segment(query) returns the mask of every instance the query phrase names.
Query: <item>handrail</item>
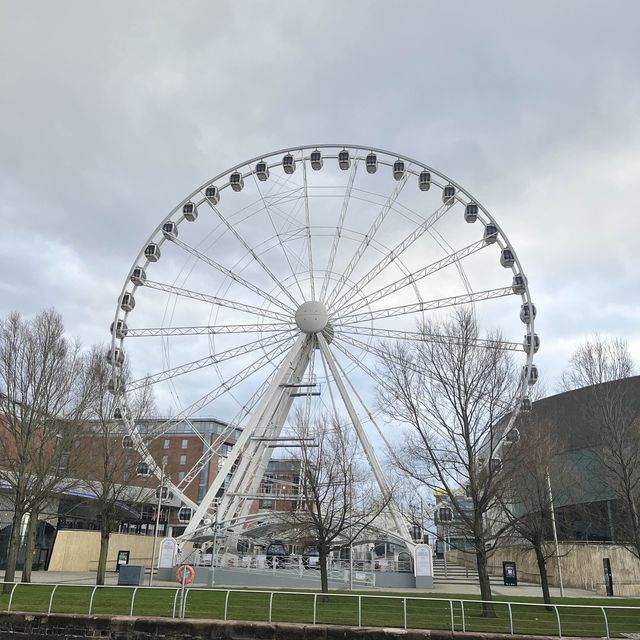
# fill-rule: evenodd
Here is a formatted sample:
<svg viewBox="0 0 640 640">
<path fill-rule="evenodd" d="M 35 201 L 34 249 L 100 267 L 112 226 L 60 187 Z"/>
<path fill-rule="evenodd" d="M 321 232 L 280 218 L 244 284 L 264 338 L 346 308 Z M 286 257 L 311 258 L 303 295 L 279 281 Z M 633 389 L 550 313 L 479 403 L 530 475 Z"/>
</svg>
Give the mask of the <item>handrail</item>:
<svg viewBox="0 0 640 640">
<path fill-rule="evenodd" d="M 611 631 L 611 620 L 609 616 L 617 612 L 625 612 L 636 615 L 640 621 L 640 606 L 631 606 L 611 604 L 586 604 L 554 603 L 550 605 L 540 602 L 527 602 L 494 600 L 488 601 L 460 598 L 429 597 L 421 595 L 385 595 L 373 593 L 343 593 L 331 592 L 331 599 L 352 598 L 357 604 L 357 626 L 367 625 L 362 600 L 384 600 L 397 601 L 401 608 L 394 624 L 399 627 L 410 628 L 408 604 L 411 601 L 418 603 L 447 603 L 450 616 L 450 630 L 455 631 L 457 626 L 463 631 L 472 631 L 471 616 L 465 605 L 476 607 L 485 603 L 497 606 L 505 606 L 509 616 L 504 618 L 505 632 L 514 635 L 515 625 L 518 617 L 513 609 L 524 609 L 529 611 L 551 607 L 552 615 L 555 619 L 558 637 L 563 639 L 563 633 L 568 633 L 572 625 L 566 626 L 571 618 L 561 619 L 561 612 L 573 610 L 598 614 L 592 618 L 579 614 L 587 626 L 596 625 L 599 633 L 609 639 Z M 272 623 L 274 616 L 274 600 L 281 591 L 270 589 L 240 589 L 196 587 L 186 589 L 180 607 L 180 612 L 176 611 L 180 589 L 173 586 L 137 586 L 132 590 L 129 605 L 129 614 L 133 615 L 137 591 L 173 592 L 173 612 L 167 616 L 185 616 L 189 591 L 224 593 L 224 620 L 229 618 L 229 603 L 231 594 L 263 594 L 268 596 L 268 621 Z M 54 599 L 60 586 L 72 586 L 68 583 L 49 583 L 45 582 L 29 583 L 9 582 L 12 586 L 7 605 L 7 612 L 11 611 L 18 585 L 28 591 L 28 587 L 53 587 L 48 597 L 48 614 L 52 612 Z M 132 589 L 127 585 L 76 585 L 75 587 L 83 587 L 91 592 L 87 612 L 91 615 L 97 589 L 109 590 Z M 313 599 L 313 625 L 317 624 L 318 613 L 317 606 L 319 592 L 309 591 L 287 591 L 286 596 L 305 596 Z M 460 608 L 461 622 L 456 621 L 458 602 Z M 24 595 L 21 599 L 21 608 L 23 605 Z M 634 622 L 634 618 L 629 618 L 630 622 Z"/>
</svg>

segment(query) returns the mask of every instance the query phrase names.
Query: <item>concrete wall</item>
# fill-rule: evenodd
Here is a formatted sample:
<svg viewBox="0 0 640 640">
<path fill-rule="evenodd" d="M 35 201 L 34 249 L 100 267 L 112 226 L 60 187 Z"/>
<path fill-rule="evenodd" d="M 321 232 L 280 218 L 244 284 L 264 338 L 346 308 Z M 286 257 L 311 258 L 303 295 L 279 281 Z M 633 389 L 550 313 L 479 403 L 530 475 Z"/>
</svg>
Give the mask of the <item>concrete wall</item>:
<svg viewBox="0 0 640 640">
<path fill-rule="evenodd" d="M 65 571 L 84 572 L 97 570 L 100 545 L 100 533 L 96 531 L 62 530 L 57 533 L 49 565 L 49 571 Z M 150 567 L 153 542 L 153 537 L 114 533 L 110 537 L 107 564 L 107 571 L 115 570 L 117 551 L 122 550 L 130 550 L 129 564 L 139 564 Z M 155 557 L 156 561 L 160 545 L 158 540 Z"/>
<path fill-rule="evenodd" d="M 640 596 L 640 561 L 622 546 L 609 544 L 582 544 L 560 543 L 561 566 L 564 586 L 590 589 L 606 595 L 603 568 L 603 558 L 610 558 L 614 585 L 614 595 L 625 596 Z M 539 583 L 539 575 L 535 555 L 532 550 L 514 546 L 506 546 L 496 550 L 489 559 L 489 571 L 494 575 L 502 575 L 502 561 L 516 561 L 519 580 Z M 476 565 L 475 554 L 451 550 L 447 557 L 452 561 L 474 569 Z M 546 562 L 551 586 L 559 585 L 556 559 L 552 557 Z M 546 550 L 547 557 L 555 552 L 550 544 Z"/>
</svg>

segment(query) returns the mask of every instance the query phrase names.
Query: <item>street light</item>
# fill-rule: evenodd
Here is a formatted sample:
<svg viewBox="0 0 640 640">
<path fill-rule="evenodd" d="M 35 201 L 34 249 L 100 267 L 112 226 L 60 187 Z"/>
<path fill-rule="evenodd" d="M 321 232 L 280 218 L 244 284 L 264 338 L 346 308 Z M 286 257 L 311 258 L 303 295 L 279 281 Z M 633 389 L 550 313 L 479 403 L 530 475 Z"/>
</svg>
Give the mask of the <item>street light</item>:
<svg viewBox="0 0 640 640">
<path fill-rule="evenodd" d="M 160 484 L 158 491 L 158 500 L 153 542 L 151 559 L 151 563 L 149 581 L 149 586 L 152 586 L 153 578 L 153 568 L 155 552 L 156 548 L 162 502 L 164 491 L 165 465 L 163 462 L 162 466 Z"/>
<path fill-rule="evenodd" d="M 556 551 L 556 557 L 559 580 L 560 592 L 561 597 L 564 597 L 564 592 L 563 579 L 560 560 L 559 547 L 556 524 L 554 505 L 549 470 L 547 465 L 546 472 L 546 479 L 548 492 L 549 496 L 551 516 L 552 528 Z"/>
</svg>

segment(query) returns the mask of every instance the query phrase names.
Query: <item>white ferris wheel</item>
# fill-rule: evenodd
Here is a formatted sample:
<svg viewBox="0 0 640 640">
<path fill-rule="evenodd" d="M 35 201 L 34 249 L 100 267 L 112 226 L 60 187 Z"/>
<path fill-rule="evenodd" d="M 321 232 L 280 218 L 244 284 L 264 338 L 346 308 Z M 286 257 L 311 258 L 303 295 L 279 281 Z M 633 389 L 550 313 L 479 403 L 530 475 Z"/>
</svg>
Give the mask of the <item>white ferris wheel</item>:
<svg viewBox="0 0 640 640">
<path fill-rule="evenodd" d="M 262 155 L 226 170 L 193 191 L 158 224 L 132 264 L 119 298 L 111 332 L 112 389 L 117 396 L 117 416 L 124 421 L 129 445 L 139 450 L 145 474 L 160 476 L 161 468 L 129 410 L 127 397 L 144 385 L 153 385 L 156 402 L 171 417 L 153 429 L 158 439 L 177 422 L 213 415 L 242 431 L 203 498 L 197 502 L 185 495 L 223 443 L 203 440 L 203 455 L 180 479 L 172 478 L 169 490 L 180 499 L 190 517 L 183 540 L 207 532 L 215 509 L 217 523 L 246 526 L 267 464 L 294 406 L 302 403 L 306 410 L 340 411 L 348 416 L 381 491 L 388 485 L 372 442 L 384 442 L 384 434 L 375 413 L 376 365 L 381 340 L 417 341 L 419 321 L 451 312 L 458 304 L 472 307 L 479 323 L 499 327 L 508 338 L 503 347 L 522 354 L 523 374 L 513 413 L 531 408 L 527 390 L 538 376 L 532 359 L 540 344 L 534 329 L 535 310 L 522 264 L 499 224 L 468 191 L 437 170 L 405 156 L 365 146 L 324 144 L 290 148 Z M 389 535 L 410 545 L 408 528 L 392 506 Z M 133 372 L 125 387 L 120 371 L 125 356 Z"/>
</svg>

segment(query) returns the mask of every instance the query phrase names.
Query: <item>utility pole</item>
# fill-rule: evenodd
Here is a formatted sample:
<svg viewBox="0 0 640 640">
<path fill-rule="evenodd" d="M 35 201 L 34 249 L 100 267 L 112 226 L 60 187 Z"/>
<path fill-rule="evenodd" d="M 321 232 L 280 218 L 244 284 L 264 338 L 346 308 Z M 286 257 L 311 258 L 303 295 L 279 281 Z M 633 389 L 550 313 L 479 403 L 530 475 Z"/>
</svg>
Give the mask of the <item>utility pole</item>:
<svg viewBox="0 0 640 640">
<path fill-rule="evenodd" d="M 557 534 L 556 521 L 555 517 L 553 497 L 550 478 L 549 470 L 547 465 L 546 474 L 547 488 L 548 490 L 550 505 L 552 528 L 555 543 L 557 567 L 559 579 L 560 593 L 561 597 L 564 597 L 564 592 L 563 579 L 560 559 L 559 546 Z"/>
<path fill-rule="evenodd" d="M 155 525 L 153 542 L 151 559 L 151 563 L 149 581 L 149 586 L 152 586 L 153 578 L 153 566 L 157 540 L 162 502 L 164 490 L 165 465 L 163 462 L 162 466 L 160 484 L 158 491 L 158 500 Z"/>
</svg>

